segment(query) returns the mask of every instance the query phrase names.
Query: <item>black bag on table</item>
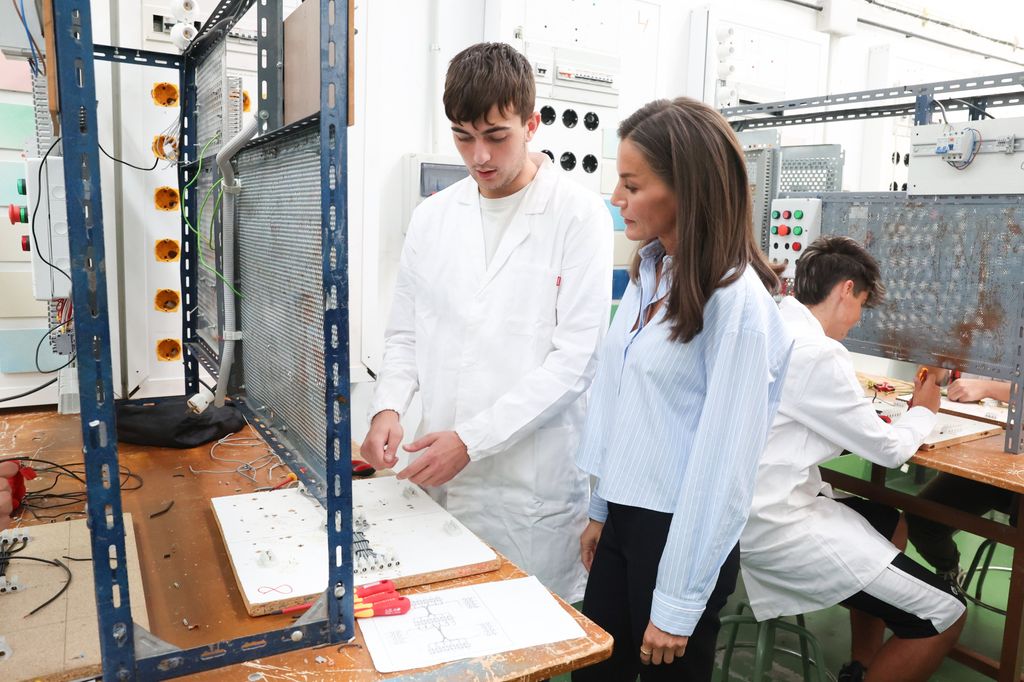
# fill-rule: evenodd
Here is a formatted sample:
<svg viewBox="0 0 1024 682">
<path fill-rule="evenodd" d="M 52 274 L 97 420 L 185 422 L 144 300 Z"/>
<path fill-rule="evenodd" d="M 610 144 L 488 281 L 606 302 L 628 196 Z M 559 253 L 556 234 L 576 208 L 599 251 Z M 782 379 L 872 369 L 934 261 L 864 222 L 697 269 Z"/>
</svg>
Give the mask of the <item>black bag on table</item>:
<svg viewBox="0 0 1024 682">
<path fill-rule="evenodd" d="M 224 437 L 241 429 L 246 423 L 240 411 L 228 405 L 220 408 L 211 405 L 201 414 L 191 413 L 186 404 L 186 397 L 182 396 L 151 403 L 118 405 L 116 412 L 116 426 L 118 441 L 141 445 L 185 449 L 195 447 Z"/>
</svg>

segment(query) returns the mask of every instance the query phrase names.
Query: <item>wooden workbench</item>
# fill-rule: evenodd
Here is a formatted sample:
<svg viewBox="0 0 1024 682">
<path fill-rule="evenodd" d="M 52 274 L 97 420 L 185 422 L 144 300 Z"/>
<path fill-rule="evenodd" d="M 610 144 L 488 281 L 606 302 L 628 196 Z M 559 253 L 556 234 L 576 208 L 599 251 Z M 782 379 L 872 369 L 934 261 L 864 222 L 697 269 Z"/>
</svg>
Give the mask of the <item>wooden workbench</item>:
<svg viewBox="0 0 1024 682">
<path fill-rule="evenodd" d="M 886 484 L 887 468 L 872 463 L 870 481 L 827 469 L 822 469 L 823 478 L 836 488 L 887 504 L 913 514 L 933 519 L 950 526 L 992 539 L 1013 549 L 1013 553 L 1005 628 L 998 661 L 958 644 L 950 656 L 961 663 L 1002 682 L 1010 682 L 1020 679 L 1024 658 L 1024 524 L 1024 495 L 1017 497 L 1018 522 L 1016 526 L 1000 523 L 888 488 Z M 1019 493 L 1024 493 L 1024 455 L 1004 453 L 1004 436 L 999 435 L 931 451 L 919 451 L 910 461 L 918 465 L 981 482 Z"/>
<path fill-rule="evenodd" d="M 287 627 L 293 620 L 290 615 L 249 617 L 241 600 L 209 503 L 211 497 L 246 492 L 268 485 L 266 470 L 258 472 L 256 484 L 236 474 L 192 474 L 189 469 L 223 470 L 226 465 L 209 460 L 209 445 L 189 450 L 176 450 L 119 444 L 119 461 L 145 480 L 142 489 L 123 493 L 123 510 L 133 513 L 140 565 L 152 634 L 183 649 Z M 586 638 L 458 662 L 419 671 L 380 676 L 374 669 L 360 633 L 351 644 L 288 653 L 195 675 L 196 680 L 249 679 L 250 674 L 263 673 L 263 679 L 310 682 L 321 679 L 369 680 L 384 679 L 505 680 L 540 680 L 603 660 L 611 655 L 612 637 L 565 603 L 561 603 L 586 632 Z M 82 461 L 81 425 L 77 417 L 57 415 L 54 411 L 0 411 L 0 433 L 5 434 L 4 451 L 24 453 L 62 463 Z M 441 589 L 494 580 L 521 577 L 526 574 L 505 559 L 498 571 L 449 581 L 411 590 Z M 231 451 L 219 448 L 219 456 L 251 460 L 264 450 Z M 278 466 L 271 482 L 283 481 L 287 471 Z M 154 518 L 149 517 L 174 500 L 172 509 Z"/>
</svg>

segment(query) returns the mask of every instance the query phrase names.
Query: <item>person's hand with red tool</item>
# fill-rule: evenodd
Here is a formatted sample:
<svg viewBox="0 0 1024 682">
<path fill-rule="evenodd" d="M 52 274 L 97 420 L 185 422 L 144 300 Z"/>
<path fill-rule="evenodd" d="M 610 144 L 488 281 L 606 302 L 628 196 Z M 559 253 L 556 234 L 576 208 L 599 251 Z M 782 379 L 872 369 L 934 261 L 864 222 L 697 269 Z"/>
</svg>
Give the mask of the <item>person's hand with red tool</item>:
<svg viewBox="0 0 1024 682">
<path fill-rule="evenodd" d="M 426 448 L 425 453 L 400 472 L 397 477 L 401 480 L 407 479 L 416 484 L 427 487 L 443 485 L 452 479 L 470 463 L 467 446 L 455 431 L 443 431 L 428 434 L 404 447 L 407 452 L 417 452 Z"/>
<path fill-rule="evenodd" d="M 11 483 L 8 479 L 18 476 L 20 468 L 18 461 L 7 461 L 0 464 L 0 530 L 4 529 L 10 526 L 12 522 L 10 515 L 15 508 Z"/>
<path fill-rule="evenodd" d="M 403 437 L 404 432 L 399 419 L 399 414 L 393 410 L 383 410 L 372 418 L 369 431 L 360 448 L 360 456 L 375 469 L 387 469 L 396 465 L 398 448 Z"/>
<path fill-rule="evenodd" d="M 590 519 L 580 538 L 581 561 L 589 574 L 599 540 L 603 530 L 604 523 Z"/>
<path fill-rule="evenodd" d="M 676 658 L 683 657 L 688 641 L 688 637 L 673 635 L 662 630 L 649 621 L 648 625 L 645 631 L 640 649 L 640 655 L 641 663 L 645 665 L 653 665 L 670 664 Z"/>
<path fill-rule="evenodd" d="M 920 406 L 928 409 L 937 414 L 939 409 L 941 397 L 939 387 L 936 381 L 936 375 L 927 368 L 921 367 L 915 377 L 913 397 L 910 404 L 915 407 Z"/>
</svg>

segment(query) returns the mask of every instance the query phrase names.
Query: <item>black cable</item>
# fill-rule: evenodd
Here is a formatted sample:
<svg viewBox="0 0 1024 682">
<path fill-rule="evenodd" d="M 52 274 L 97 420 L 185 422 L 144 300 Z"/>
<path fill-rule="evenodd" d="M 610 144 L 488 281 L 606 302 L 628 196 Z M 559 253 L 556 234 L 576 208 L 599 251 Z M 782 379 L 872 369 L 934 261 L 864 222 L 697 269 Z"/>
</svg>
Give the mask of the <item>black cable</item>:
<svg viewBox="0 0 1024 682">
<path fill-rule="evenodd" d="M 77 356 L 74 352 L 71 357 L 65 364 L 53 369 L 43 370 L 39 363 L 39 355 L 43 342 L 48 339 L 53 332 L 69 323 L 69 321 L 63 321 L 52 327 L 43 335 L 37 344 L 35 351 L 34 358 L 35 366 L 38 373 L 45 374 L 55 373 L 67 367 L 75 361 Z"/>
<path fill-rule="evenodd" d="M 957 102 L 965 105 L 970 108 L 975 110 L 981 114 L 991 119 L 997 118 L 984 109 L 966 100 L 954 98 L 951 98 L 951 101 Z"/>
<path fill-rule="evenodd" d="M 49 155 L 62 138 L 58 136 L 47 150 L 41 159 L 37 177 L 37 195 L 35 204 L 30 218 L 32 239 L 38 256 L 46 265 L 62 274 L 71 282 L 71 278 L 69 274 L 62 269 L 47 260 L 40 248 L 36 232 L 36 215 L 38 211 L 42 194 L 42 174 Z"/>
<path fill-rule="evenodd" d="M 53 602 L 65 593 L 69 587 L 72 581 L 72 573 L 69 567 L 58 559 L 52 560 L 43 559 L 35 557 L 21 556 L 13 556 L 11 560 L 25 560 L 34 561 L 60 567 L 66 572 L 67 578 L 65 583 L 57 593 L 45 602 L 41 604 L 27 614 L 26 618 L 33 615 Z"/>
<path fill-rule="evenodd" d="M 11 401 L 27 396 L 42 390 L 57 382 L 58 379 L 56 377 L 43 384 L 19 394 L 0 399 L 0 403 Z"/>
<path fill-rule="evenodd" d="M 150 171 L 155 170 L 160 160 L 159 158 L 156 158 L 152 166 L 148 168 L 138 166 L 117 158 L 108 153 L 102 146 L 97 143 L 100 151 L 111 160 L 141 171 Z"/>
</svg>

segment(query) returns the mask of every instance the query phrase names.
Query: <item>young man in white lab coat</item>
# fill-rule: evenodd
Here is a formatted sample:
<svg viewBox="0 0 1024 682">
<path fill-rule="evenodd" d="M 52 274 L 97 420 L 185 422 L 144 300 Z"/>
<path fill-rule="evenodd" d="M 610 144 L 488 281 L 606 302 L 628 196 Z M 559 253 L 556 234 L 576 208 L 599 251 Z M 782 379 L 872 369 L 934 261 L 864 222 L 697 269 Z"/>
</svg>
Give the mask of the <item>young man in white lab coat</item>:
<svg viewBox="0 0 1024 682">
<path fill-rule="evenodd" d="M 578 537 L 586 525 L 590 485 L 573 461 L 585 412 L 585 393 L 595 372 L 595 357 L 610 314 L 612 223 L 603 201 L 562 175 L 544 154 L 531 154 L 526 147 L 538 128 L 533 71 L 528 61 L 507 44 L 487 43 L 471 46 L 453 58 L 446 79 L 444 102 L 456 145 L 471 176 L 425 200 L 414 212 L 406 237 L 374 400 L 370 430 L 361 448 L 362 456 L 375 467 L 393 466 L 403 434 L 399 419 L 417 390 L 422 398 L 423 416 L 415 441 L 404 446 L 415 458 L 398 476 L 423 486 L 472 531 L 568 601 L 580 601 L 587 578 L 579 560 Z"/>
<path fill-rule="evenodd" d="M 759 620 L 809 612 L 842 603 L 851 609 L 852 661 L 840 671 L 838 680 L 927 680 L 957 640 L 966 615 L 962 600 L 945 581 L 901 553 L 906 541 L 906 527 L 898 511 L 860 498 L 839 498 L 821 477 L 818 465 L 849 451 L 888 467 L 898 467 L 911 458 L 935 424 L 940 392 L 931 376 L 915 382 L 914 407 L 891 425 L 880 420 L 858 381 L 848 351 L 839 343 L 860 319 L 863 307 L 878 304 L 884 294 L 877 263 L 863 247 L 847 237 L 822 237 L 805 250 L 797 264 L 794 297 L 785 297 L 780 305 L 783 320 L 795 340 L 780 405 L 759 467 L 750 517 L 740 540 L 742 575 L 754 614 Z M 895 634 L 882 644 L 886 626 Z"/>
</svg>

